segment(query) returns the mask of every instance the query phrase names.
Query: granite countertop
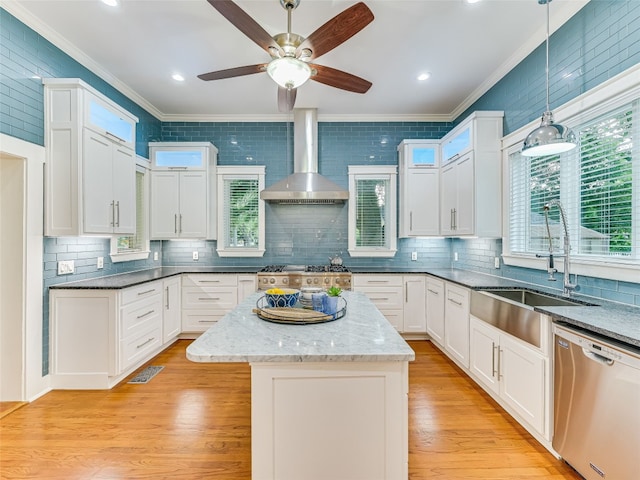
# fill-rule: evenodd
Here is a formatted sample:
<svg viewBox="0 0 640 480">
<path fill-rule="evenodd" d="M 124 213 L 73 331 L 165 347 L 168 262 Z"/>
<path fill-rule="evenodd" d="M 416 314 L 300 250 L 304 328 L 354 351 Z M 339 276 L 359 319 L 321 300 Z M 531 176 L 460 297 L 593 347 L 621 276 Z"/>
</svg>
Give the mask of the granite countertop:
<svg viewBox="0 0 640 480">
<path fill-rule="evenodd" d="M 78 281 L 58 284 L 48 287 L 54 289 L 121 289 L 130 287 L 184 273 L 211 273 L 226 274 L 251 273 L 255 274 L 261 267 L 256 266 L 250 267 L 224 267 L 181 266 L 177 267 L 162 267 L 87 279 Z"/>
<path fill-rule="evenodd" d="M 640 307 L 618 303 L 578 294 L 573 294 L 570 298 L 593 305 L 559 306 L 537 306 L 533 310 L 549 315 L 553 321 L 582 329 L 623 343 L 636 348 L 640 348 Z M 558 291 L 540 286 L 485 274 L 460 270 L 442 269 L 436 269 L 423 272 L 474 290 L 484 290 L 518 288 L 524 288 L 562 298 Z"/>
<path fill-rule="evenodd" d="M 363 293 L 346 291 L 342 293 L 347 303 L 347 312 L 344 317 L 327 323 L 302 325 L 277 324 L 260 319 L 252 311 L 262 293 L 258 292 L 250 296 L 187 347 L 187 358 L 196 362 L 365 362 L 414 361 L 415 353 L 367 297 Z"/>
</svg>

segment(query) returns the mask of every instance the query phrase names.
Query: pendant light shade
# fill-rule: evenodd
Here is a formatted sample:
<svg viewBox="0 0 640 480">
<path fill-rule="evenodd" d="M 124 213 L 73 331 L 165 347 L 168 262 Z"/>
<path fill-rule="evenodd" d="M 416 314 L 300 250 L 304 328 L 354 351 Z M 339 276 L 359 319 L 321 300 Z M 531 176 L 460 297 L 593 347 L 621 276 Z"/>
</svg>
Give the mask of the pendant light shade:
<svg viewBox="0 0 640 480">
<path fill-rule="evenodd" d="M 571 150 L 577 146 L 576 138 L 574 134 L 568 127 L 554 123 L 553 116 L 549 106 L 549 3 L 553 0 L 537 0 L 541 4 L 546 4 L 547 8 L 546 56 L 546 110 L 543 114 L 542 118 L 541 125 L 530 133 L 525 140 L 521 154 L 525 156 L 537 156 L 552 155 L 562 153 Z"/>
</svg>

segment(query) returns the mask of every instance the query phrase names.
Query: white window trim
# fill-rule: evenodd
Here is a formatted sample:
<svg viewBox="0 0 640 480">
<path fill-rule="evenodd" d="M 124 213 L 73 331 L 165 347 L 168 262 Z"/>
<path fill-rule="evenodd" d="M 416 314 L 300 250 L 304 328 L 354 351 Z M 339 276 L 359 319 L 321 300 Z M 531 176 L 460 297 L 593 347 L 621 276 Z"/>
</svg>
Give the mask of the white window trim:
<svg viewBox="0 0 640 480">
<path fill-rule="evenodd" d="M 397 252 L 397 166 L 348 166 L 349 184 L 349 195 L 350 193 L 348 212 L 348 251 L 351 257 L 394 257 Z M 356 219 L 356 180 L 360 179 L 388 179 L 390 187 L 388 194 L 388 198 L 390 203 L 389 208 L 391 215 L 389 222 L 388 232 L 389 240 L 389 247 L 357 247 L 355 231 Z"/>
<path fill-rule="evenodd" d="M 636 65 L 554 110 L 554 117 L 557 123 L 562 123 L 572 128 L 598 116 L 606 113 L 630 102 L 640 96 L 640 65 Z M 509 241 L 509 195 L 510 189 L 509 156 L 522 148 L 522 144 L 528 133 L 539 125 L 539 120 L 536 120 L 502 138 L 503 164 L 503 240 L 503 260 L 506 265 L 546 271 L 546 259 L 536 258 L 534 254 L 511 253 Z M 589 258 L 575 254 L 571 254 L 571 273 L 574 274 L 637 283 L 640 273 L 640 263 L 633 260 L 610 258 Z M 563 270 L 563 261 L 556 261 L 555 266 L 561 273 Z"/>
<path fill-rule="evenodd" d="M 218 236 L 216 252 L 221 257 L 262 257 L 265 252 L 265 201 L 259 198 L 258 209 L 258 220 L 259 236 L 257 248 L 225 248 L 224 241 L 226 234 L 224 227 L 224 180 L 229 179 L 258 179 L 258 192 L 262 191 L 265 187 L 265 166 L 217 166 L 217 191 L 218 197 L 217 202 Z"/>
<path fill-rule="evenodd" d="M 115 263 L 138 260 L 145 260 L 149 258 L 150 252 L 150 243 L 149 220 L 150 204 L 149 206 L 150 197 L 149 193 L 150 189 L 150 164 L 149 160 L 136 155 L 136 172 L 142 171 L 144 174 L 145 198 L 144 206 L 147 223 L 146 234 L 145 238 L 143 239 L 144 249 L 139 251 L 124 253 L 118 253 L 117 246 L 117 239 L 120 235 L 112 236 L 110 242 L 110 254 L 111 262 Z"/>
</svg>

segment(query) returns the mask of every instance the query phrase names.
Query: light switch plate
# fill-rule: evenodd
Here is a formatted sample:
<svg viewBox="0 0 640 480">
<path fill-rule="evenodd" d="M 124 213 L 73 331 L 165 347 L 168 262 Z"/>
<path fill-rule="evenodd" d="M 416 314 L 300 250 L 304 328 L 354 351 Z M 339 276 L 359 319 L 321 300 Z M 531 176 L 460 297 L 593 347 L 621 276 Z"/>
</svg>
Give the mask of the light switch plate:
<svg viewBox="0 0 640 480">
<path fill-rule="evenodd" d="M 156 251 L 154 251 L 154 253 L 153 257 L 154 261 L 157 261 L 158 259 L 158 252 Z"/>
<path fill-rule="evenodd" d="M 104 257 L 97 257 L 97 269 L 101 269 L 104 268 Z"/>
<path fill-rule="evenodd" d="M 411 254 L 411 260 L 413 261 L 417 261 L 418 255 L 417 251 L 413 251 Z"/>
<path fill-rule="evenodd" d="M 199 255 L 198 251 L 194 251 L 192 255 L 193 260 L 197 260 L 199 259 Z"/>
<path fill-rule="evenodd" d="M 454 261 L 458 261 L 458 252 L 454 252 Z"/>
<path fill-rule="evenodd" d="M 494 267 L 497 269 L 501 268 L 500 267 L 500 258 L 496 256 L 495 258 L 494 256 Z"/>
<path fill-rule="evenodd" d="M 59 261 L 58 264 L 58 275 L 74 274 L 75 270 L 74 260 L 69 260 L 67 261 Z"/>
</svg>

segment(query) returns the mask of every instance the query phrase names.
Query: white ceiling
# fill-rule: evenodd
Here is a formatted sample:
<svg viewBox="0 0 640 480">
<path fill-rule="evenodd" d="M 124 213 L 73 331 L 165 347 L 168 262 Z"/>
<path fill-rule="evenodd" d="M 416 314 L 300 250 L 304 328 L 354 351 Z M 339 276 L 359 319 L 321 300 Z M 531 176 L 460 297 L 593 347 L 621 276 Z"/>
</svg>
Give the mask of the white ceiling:
<svg viewBox="0 0 640 480">
<path fill-rule="evenodd" d="M 298 89 L 296 107 L 316 107 L 322 120 L 451 120 L 461 113 L 545 39 L 546 8 L 533 0 L 485 0 L 471 5 L 462 0 L 365 0 L 375 17 L 372 23 L 346 42 L 314 61 L 365 78 L 374 84 L 365 95 L 347 92 L 311 81 Z M 242 34 L 204 0 L 122 0 L 119 8 L 108 7 L 99 0 L 0 0 L 3 7 L 162 120 L 236 120 L 283 119 L 277 108 L 276 84 L 264 73 L 230 79 L 205 82 L 195 77 L 201 73 L 270 61 L 267 53 Z M 302 0 L 292 16 L 292 31 L 306 37 L 322 24 L 356 2 L 352 0 Z M 278 0 L 237 0 L 237 4 L 272 35 L 287 31 L 287 15 Z M 551 26 L 552 32 L 579 10 L 589 0 L 555 0 L 551 5 Z M 424 71 L 432 73 L 429 80 L 420 82 L 415 78 Z M 170 77 L 176 71 L 187 79 L 180 84 Z"/>
</svg>

